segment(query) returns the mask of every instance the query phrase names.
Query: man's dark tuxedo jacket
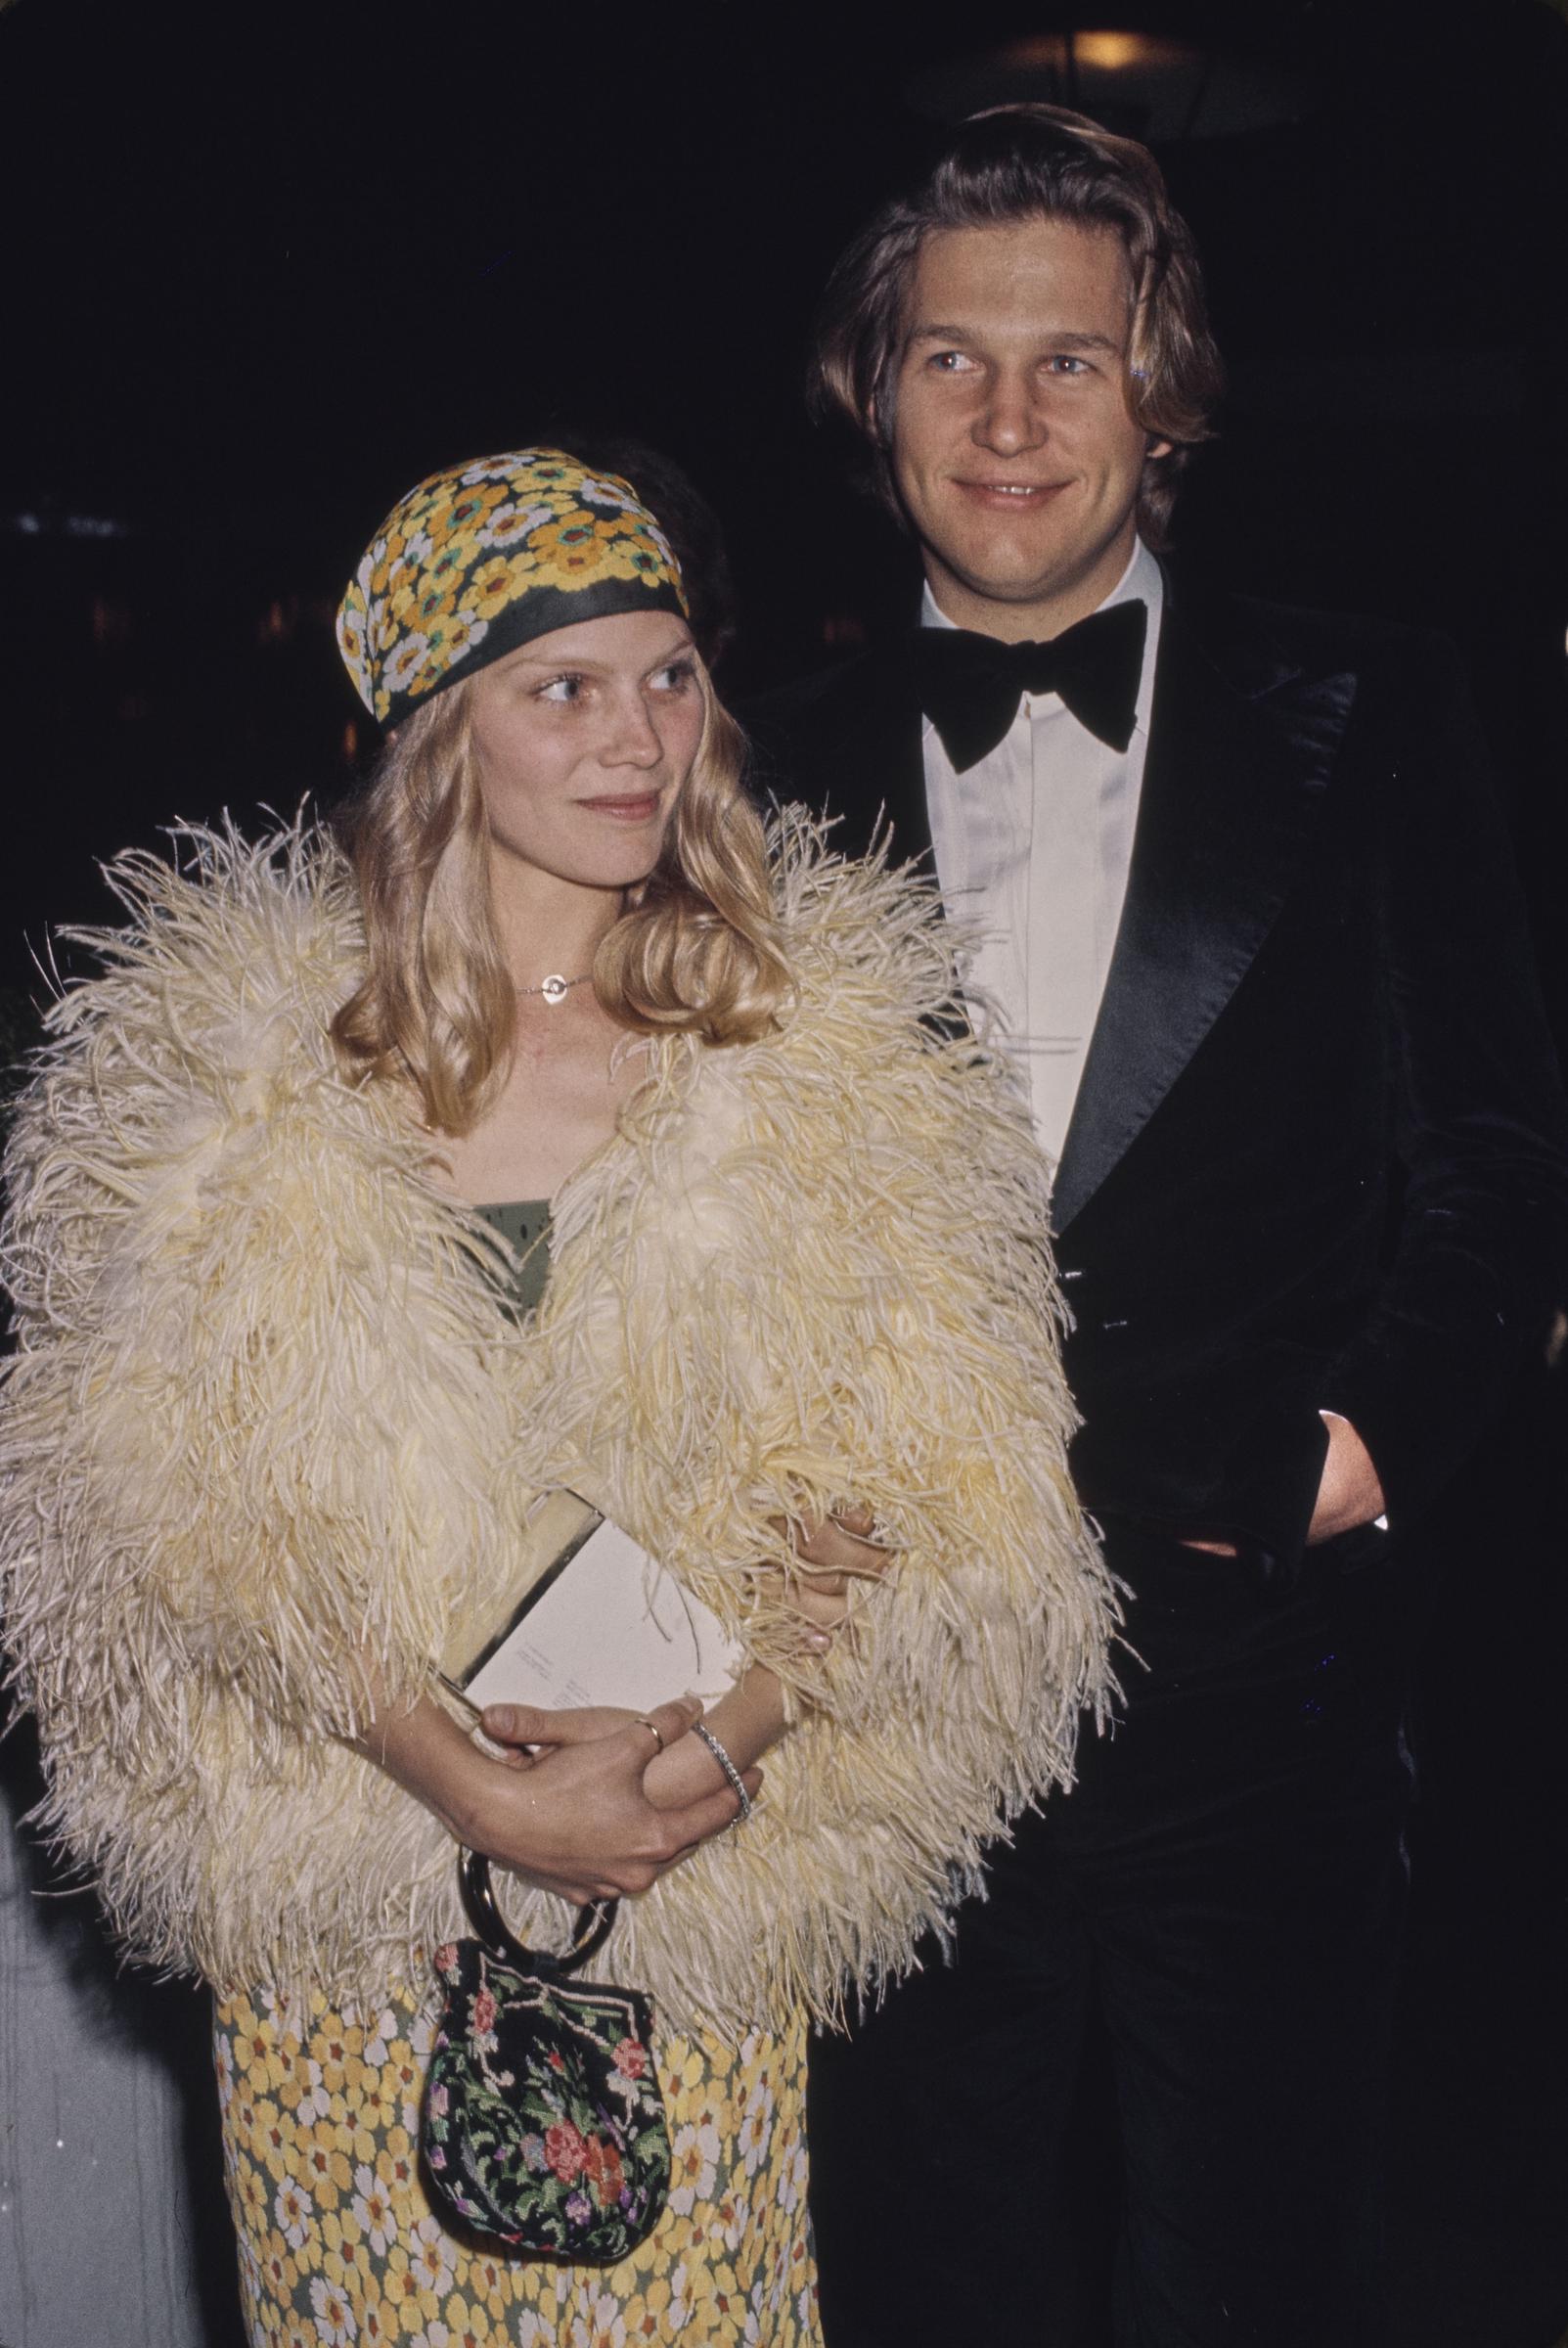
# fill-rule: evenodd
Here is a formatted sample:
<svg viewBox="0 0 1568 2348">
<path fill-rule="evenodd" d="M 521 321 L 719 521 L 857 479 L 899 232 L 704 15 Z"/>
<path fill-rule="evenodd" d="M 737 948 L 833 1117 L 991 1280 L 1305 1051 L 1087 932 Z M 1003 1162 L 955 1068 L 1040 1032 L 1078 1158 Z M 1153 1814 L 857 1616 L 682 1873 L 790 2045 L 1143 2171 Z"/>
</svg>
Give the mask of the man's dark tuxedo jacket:
<svg viewBox="0 0 1568 2348">
<path fill-rule="evenodd" d="M 1170 590 L 1162 626 L 1149 743 L 1125 911 L 1054 1191 L 1057 1255 L 1074 1320 L 1068 1367 L 1084 1422 L 1074 1461 L 1084 1499 L 1104 1520 L 1235 1540 L 1262 1559 L 1289 1565 L 1303 1547 L 1326 1442 L 1321 1408 L 1351 1420 L 1378 1468 L 1396 1532 L 1425 1506 L 1499 1403 L 1514 1361 L 1558 1297 L 1568 1208 L 1562 1096 L 1531 971 L 1522 904 L 1475 719 L 1447 644 L 1404 629 Z M 885 824 L 897 860 L 929 856 L 919 714 L 907 638 L 771 697 L 748 712 L 761 793 L 803 800 L 841 819 L 833 844 L 859 854 Z"/>
</svg>

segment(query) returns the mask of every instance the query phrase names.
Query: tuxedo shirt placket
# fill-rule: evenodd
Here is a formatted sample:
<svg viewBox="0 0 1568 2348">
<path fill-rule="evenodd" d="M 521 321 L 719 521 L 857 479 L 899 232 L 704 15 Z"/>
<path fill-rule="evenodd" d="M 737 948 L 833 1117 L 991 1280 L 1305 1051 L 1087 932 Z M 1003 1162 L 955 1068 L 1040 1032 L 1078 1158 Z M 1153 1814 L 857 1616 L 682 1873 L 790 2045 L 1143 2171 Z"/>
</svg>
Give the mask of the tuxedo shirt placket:
<svg viewBox="0 0 1568 2348">
<path fill-rule="evenodd" d="M 975 937 L 968 993 L 994 1006 L 1011 1049 L 1017 1050 L 1026 1023 L 1030 942 L 1030 884 L 1035 826 L 1035 784 L 1030 726 L 1020 714 L 997 748 L 964 773 L 955 774 L 931 727 L 926 728 L 927 779 L 932 780 L 933 750 L 942 774 L 930 795 L 933 851 L 949 916 L 964 924 Z"/>
<path fill-rule="evenodd" d="M 1008 734 L 991 753 L 961 774 L 955 772 L 934 727 L 926 720 L 921 741 L 936 873 L 949 910 L 980 932 L 971 971 L 972 990 L 990 999 L 1027 1081 L 1038 1138 L 1053 1159 L 1060 1156 L 1108 972 L 1127 886 L 1149 725 L 1163 594 L 1158 564 L 1141 544 L 1116 589 L 1100 608 L 1135 599 L 1145 602 L 1148 620 L 1134 734 L 1125 754 L 1096 738 L 1053 694 L 1024 696 Z M 926 590 L 924 625 L 951 626 Z"/>
<path fill-rule="evenodd" d="M 1027 957 L 1027 990 L 1018 1045 L 1024 1057 L 1037 1134 L 1053 1158 L 1059 1157 L 1098 1009 L 1112 942 L 1098 936 L 1102 871 L 1100 809 L 1105 796 L 1106 769 L 1120 767 L 1120 756 L 1086 733 L 1056 696 L 1024 699 L 1018 723 L 1029 739 L 1037 809 L 1029 880 L 1030 933 Z"/>
</svg>

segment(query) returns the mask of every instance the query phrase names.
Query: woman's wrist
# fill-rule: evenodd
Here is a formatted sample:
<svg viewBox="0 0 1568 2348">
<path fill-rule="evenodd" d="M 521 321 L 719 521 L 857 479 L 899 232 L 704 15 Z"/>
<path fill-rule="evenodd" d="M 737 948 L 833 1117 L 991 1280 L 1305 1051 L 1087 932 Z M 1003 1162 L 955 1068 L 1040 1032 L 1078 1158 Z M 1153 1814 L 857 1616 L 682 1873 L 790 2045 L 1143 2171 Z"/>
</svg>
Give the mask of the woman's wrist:
<svg viewBox="0 0 1568 2348">
<path fill-rule="evenodd" d="M 515 1790 L 516 1771 L 489 1756 L 470 1741 L 467 1758 L 454 1757 L 451 1775 L 446 1781 L 436 1814 L 452 1837 L 467 1848 L 498 1860 L 517 1863 L 510 1846 L 515 1843 L 517 1824 L 515 1802 L 509 1807 L 505 1797 Z"/>
<path fill-rule="evenodd" d="M 431 1813 L 455 1841 L 483 1850 L 494 1820 L 499 1775 L 505 1766 L 492 1760 L 445 1708 L 426 1695 L 410 1709 L 385 1713 L 366 1736 L 355 1740 L 360 1750 Z"/>
<path fill-rule="evenodd" d="M 739 1774 L 750 1769 L 784 1732 L 787 1726 L 783 1686 L 776 1675 L 764 1666 L 752 1665 L 737 1685 L 705 1712 L 705 1725 L 724 1747 Z M 721 1764 L 702 1739 L 690 1733 L 674 1741 L 650 1763 L 644 1781 L 649 1799 L 659 1809 L 673 1808 L 729 1784 Z"/>
<path fill-rule="evenodd" d="M 752 1814 L 752 1801 L 739 1770 L 723 1742 L 705 1721 L 699 1720 L 693 1723 L 691 1732 L 706 1748 L 718 1765 L 724 1782 L 736 1798 L 738 1805 L 738 1821 L 748 1821 Z"/>
</svg>

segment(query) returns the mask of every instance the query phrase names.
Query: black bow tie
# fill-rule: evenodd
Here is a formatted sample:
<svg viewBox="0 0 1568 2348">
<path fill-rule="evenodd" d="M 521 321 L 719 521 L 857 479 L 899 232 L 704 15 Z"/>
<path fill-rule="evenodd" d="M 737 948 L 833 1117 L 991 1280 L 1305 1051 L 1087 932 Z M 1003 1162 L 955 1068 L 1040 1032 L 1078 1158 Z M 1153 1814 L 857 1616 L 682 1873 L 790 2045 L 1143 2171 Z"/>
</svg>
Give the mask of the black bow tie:
<svg viewBox="0 0 1568 2348">
<path fill-rule="evenodd" d="M 1146 625 L 1146 610 L 1142 601 L 1130 601 L 1097 611 L 1049 642 L 1008 644 L 978 633 L 943 627 L 918 629 L 914 650 L 919 704 L 934 724 L 956 772 L 962 773 L 979 762 L 1005 739 L 1023 696 L 1055 693 L 1084 726 L 1120 752 L 1126 750 L 1134 729 Z"/>
</svg>

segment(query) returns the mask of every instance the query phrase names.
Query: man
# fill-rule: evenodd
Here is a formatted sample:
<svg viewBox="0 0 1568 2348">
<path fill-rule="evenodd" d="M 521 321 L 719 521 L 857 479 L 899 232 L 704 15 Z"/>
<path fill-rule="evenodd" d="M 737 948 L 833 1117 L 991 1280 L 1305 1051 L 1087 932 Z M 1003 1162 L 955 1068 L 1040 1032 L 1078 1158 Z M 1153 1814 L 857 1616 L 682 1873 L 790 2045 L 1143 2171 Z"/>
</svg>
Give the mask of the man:
<svg viewBox="0 0 1568 2348">
<path fill-rule="evenodd" d="M 1054 1215 L 1082 1429 L 1076 1470 L 1129 1596 L 1124 1711 L 1111 1738 L 1086 1738 L 1077 1789 L 995 1851 L 986 1897 L 961 1910 L 955 1939 L 852 2033 L 816 2050 L 809 2126 L 829 2348 L 985 2337 L 1060 2348 L 1104 2335 L 1073 2303 L 1068 2110 L 1088 2032 L 1102 2028 L 1112 2063 L 1125 2190 L 1115 2287 L 1118 2343 L 1343 2348 L 1378 2339 L 1379 2130 L 1402 1889 L 1401 1621 L 1411 1597 L 1407 1535 L 1488 1417 L 1550 1298 L 1564 1214 L 1563 1114 L 1477 731 L 1444 646 L 1404 631 L 1188 594 L 1155 561 L 1185 454 L 1202 436 L 1220 380 L 1189 239 L 1146 152 L 1076 115 L 1031 107 L 976 116 L 913 199 L 886 206 L 843 256 L 827 294 L 817 393 L 857 425 L 924 565 L 922 627 L 754 712 L 763 785 L 824 801 L 853 852 L 886 821 L 897 857 L 933 856 L 944 897 L 981 931 L 974 972 L 1017 1057 L 1055 1173 Z"/>
</svg>

